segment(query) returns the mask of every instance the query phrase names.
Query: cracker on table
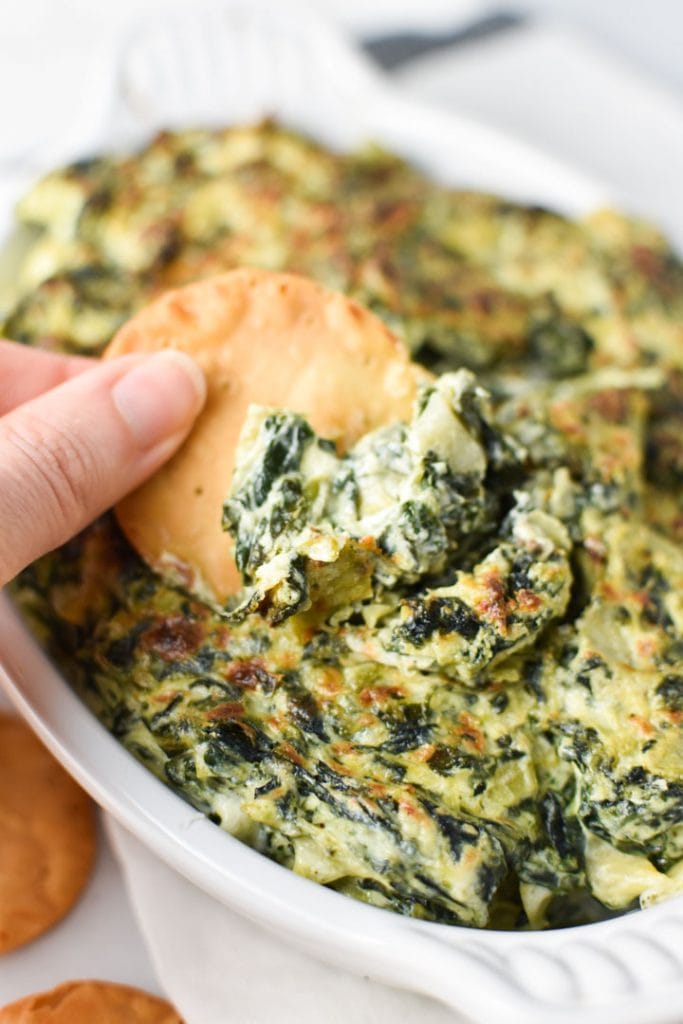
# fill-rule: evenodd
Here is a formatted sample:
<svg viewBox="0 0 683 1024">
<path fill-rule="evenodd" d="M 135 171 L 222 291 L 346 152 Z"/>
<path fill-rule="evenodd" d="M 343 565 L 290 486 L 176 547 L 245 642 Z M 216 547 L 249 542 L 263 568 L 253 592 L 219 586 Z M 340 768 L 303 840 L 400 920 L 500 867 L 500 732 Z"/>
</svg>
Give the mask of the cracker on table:
<svg viewBox="0 0 683 1024">
<path fill-rule="evenodd" d="M 344 296 L 301 276 L 242 268 L 165 294 L 122 326 L 105 353 L 105 357 L 170 348 L 190 352 L 206 373 L 209 398 L 192 432 L 178 453 L 150 480 L 116 506 L 118 521 L 132 545 L 152 568 L 178 579 L 194 590 L 221 601 L 240 590 L 241 583 L 232 552 L 232 542 L 221 529 L 222 505 L 229 489 L 238 437 L 250 403 L 283 408 L 306 415 L 319 435 L 334 439 L 342 449 L 376 426 L 410 417 L 417 386 L 425 372 L 412 364 L 402 345 L 377 317 Z"/>
<path fill-rule="evenodd" d="M 94 811 L 90 799 L 52 757 L 27 726 L 15 717 L 0 712 L 0 953 L 8 952 L 38 936 L 64 916 L 78 898 L 88 879 L 93 865 L 96 843 Z"/>
<path fill-rule="evenodd" d="M 87 980 L 66 982 L 49 991 L 27 996 L 0 1009 L 0 1024 L 183 1024 L 183 1020 L 168 1002 L 136 988 L 109 982 Z"/>
</svg>

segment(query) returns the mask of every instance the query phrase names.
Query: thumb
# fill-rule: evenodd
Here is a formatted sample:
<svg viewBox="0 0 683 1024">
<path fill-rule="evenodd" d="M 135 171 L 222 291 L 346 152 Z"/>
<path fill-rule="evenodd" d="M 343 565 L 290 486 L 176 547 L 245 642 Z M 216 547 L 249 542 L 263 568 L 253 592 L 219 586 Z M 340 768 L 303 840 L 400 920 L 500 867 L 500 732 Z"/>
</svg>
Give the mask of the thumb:
<svg viewBox="0 0 683 1024">
<path fill-rule="evenodd" d="M 102 363 L 0 418 L 0 586 L 32 560 L 62 543 L 154 472 L 180 445 L 205 401 L 206 387 L 202 371 L 186 354 L 168 350 L 147 357 L 131 356 Z"/>
</svg>

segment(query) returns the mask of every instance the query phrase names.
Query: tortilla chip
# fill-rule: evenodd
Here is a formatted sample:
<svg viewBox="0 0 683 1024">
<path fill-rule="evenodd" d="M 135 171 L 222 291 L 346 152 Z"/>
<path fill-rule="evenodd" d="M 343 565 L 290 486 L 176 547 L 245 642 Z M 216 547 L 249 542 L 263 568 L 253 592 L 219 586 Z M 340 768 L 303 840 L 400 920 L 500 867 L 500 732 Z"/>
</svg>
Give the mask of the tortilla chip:
<svg viewBox="0 0 683 1024">
<path fill-rule="evenodd" d="M 366 432 L 388 422 L 409 418 L 418 383 L 425 373 L 412 363 L 403 347 L 378 318 L 346 297 L 300 276 L 242 268 L 165 294 L 126 323 L 108 346 L 104 357 L 172 348 L 190 353 L 205 371 L 209 390 L 206 405 L 187 441 L 159 473 L 116 506 L 118 521 L 131 544 L 152 568 L 208 598 L 223 601 L 242 587 L 230 540 L 221 528 L 222 505 L 229 489 L 239 434 L 250 403 L 284 408 L 306 415 L 317 432 L 346 448 Z"/>
</svg>

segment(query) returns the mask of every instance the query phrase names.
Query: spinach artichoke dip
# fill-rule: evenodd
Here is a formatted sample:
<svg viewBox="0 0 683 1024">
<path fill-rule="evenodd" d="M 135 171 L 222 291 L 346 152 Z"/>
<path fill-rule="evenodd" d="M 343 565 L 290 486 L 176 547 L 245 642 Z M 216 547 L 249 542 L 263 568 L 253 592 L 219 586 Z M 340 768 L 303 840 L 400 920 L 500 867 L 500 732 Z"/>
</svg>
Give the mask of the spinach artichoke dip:
<svg viewBox="0 0 683 1024">
<path fill-rule="evenodd" d="M 243 265 L 305 274 L 346 294 L 378 314 L 432 376 L 420 387 L 411 418 L 377 427 L 343 451 L 292 409 L 252 406 L 243 425 L 233 478 L 224 480 L 225 504 L 216 511 L 244 582 L 238 598 L 222 608 L 166 581 L 140 561 L 110 516 L 21 574 L 14 592 L 34 627 L 97 716 L 136 757 L 221 827 L 297 873 L 376 906 L 438 922 L 479 927 L 536 928 L 583 923 L 661 899 L 683 888 L 683 267 L 655 229 L 606 211 L 576 222 L 547 210 L 433 184 L 415 169 L 378 148 L 338 156 L 269 122 L 254 126 L 162 134 L 133 157 L 92 159 L 46 176 L 19 204 L 19 218 L 32 231 L 2 333 L 29 345 L 97 354 L 129 315 L 167 288 Z"/>
</svg>

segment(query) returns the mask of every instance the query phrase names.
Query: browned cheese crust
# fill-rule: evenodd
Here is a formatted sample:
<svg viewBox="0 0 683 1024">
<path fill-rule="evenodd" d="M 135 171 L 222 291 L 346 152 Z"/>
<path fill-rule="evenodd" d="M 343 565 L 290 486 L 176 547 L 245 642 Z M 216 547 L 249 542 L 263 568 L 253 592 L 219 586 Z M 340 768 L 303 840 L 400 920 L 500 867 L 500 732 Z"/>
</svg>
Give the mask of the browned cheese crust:
<svg viewBox="0 0 683 1024">
<path fill-rule="evenodd" d="M 229 487 L 238 437 L 250 404 L 285 408 L 305 415 L 320 435 L 334 439 L 343 449 L 380 424 L 409 417 L 418 381 L 425 373 L 411 363 L 402 345 L 378 318 L 344 296 L 301 276 L 242 268 L 165 294 L 124 324 L 105 352 L 106 358 L 173 347 L 191 354 L 207 374 L 208 401 L 188 440 L 167 465 L 117 506 L 117 519 L 130 542 L 150 566 L 221 602 L 242 587 L 229 541 L 221 528 L 221 508 Z"/>
<path fill-rule="evenodd" d="M 90 874 L 95 854 L 95 825 L 92 805 L 88 797 L 55 761 L 26 725 L 10 715 L 0 714 L 0 953 L 7 952 L 37 937 L 64 916 L 79 896 Z"/>
<path fill-rule="evenodd" d="M 49 991 L 25 997 L 0 1009 L 0 1024 L 183 1024 L 182 1019 L 168 1002 L 135 988 L 108 982 L 86 980 L 66 982 Z"/>
</svg>

